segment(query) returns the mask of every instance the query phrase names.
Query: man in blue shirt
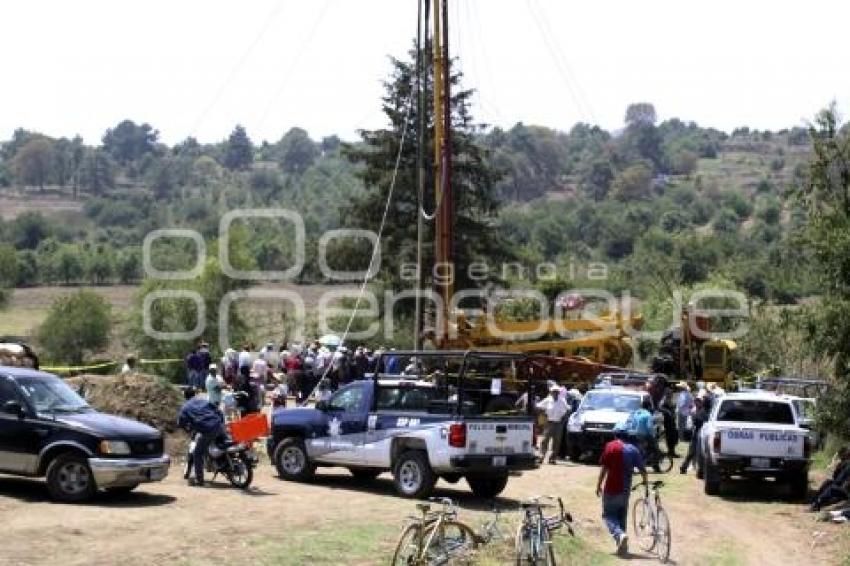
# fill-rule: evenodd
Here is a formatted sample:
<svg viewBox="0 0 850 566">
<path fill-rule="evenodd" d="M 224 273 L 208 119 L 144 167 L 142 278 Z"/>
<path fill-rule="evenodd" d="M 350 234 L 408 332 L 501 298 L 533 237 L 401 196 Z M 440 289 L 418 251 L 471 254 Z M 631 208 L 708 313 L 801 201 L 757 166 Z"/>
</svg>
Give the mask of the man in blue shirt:
<svg viewBox="0 0 850 566">
<path fill-rule="evenodd" d="M 641 408 L 633 412 L 629 417 L 626 423 L 627 431 L 642 450 L 645 457 L 650 454 L 654 454 L 658 449 L 655 436 L 654 421 L 651 411 L 652 404 L 651 399 L 647 398 L 643 400 Z"/>
<path fill-rule="evenodd" d="M 195 395 L 188 399 L 181 408 L 178 418 L 178 426 L 189 431 L 191 434 L 198 433 L 192 458 L 192 462 L 194 466 L 195 477 L 194 486 L 204 487 L 204 465 L 205 455 L 210 445 L 224 430 L 224 417 L 220 410 L 203 397 Z M 187 397 L 195 392 L 190 388 L 191 393 L 187 393 Z"/>
</svg>

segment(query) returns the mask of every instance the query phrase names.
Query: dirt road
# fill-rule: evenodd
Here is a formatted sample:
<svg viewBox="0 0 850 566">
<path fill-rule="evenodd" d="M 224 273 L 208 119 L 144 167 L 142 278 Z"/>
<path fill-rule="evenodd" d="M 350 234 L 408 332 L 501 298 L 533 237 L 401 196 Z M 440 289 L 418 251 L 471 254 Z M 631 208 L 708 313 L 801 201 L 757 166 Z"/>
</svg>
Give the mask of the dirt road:
<svg viewBox="0 0 850 566">
<path fill-rule="evenodd" d="M 358 483 L 344 470 L 322 470 L 314 484 L 299 484 L 280 481 L 266 462 L 257 471 L 254 490 L 246 494 L 220 484 L 203 489 L 186 487 L 175 467 L 166 482 L 141 487 L 137 492 L 120 498 L 103 495 L 89 505 L 63 505 L 50 503 L 42 482 L 6 477 L 0 478 L 0 524 L 4 529 L 0 551 L 0 564 L 232 564 L 386 564 L 402 521 L 415 510 L 412 502 L 395 497 L 388 473 L 373 482 Z M 671 519 L 673 538 L 672 560 L 678 564 L 729 564 L 788 565 L 843 564 L 850 554 L 850 526 L 816 523 L 801 505 L 778 501 L 768 488 L 740 484 L 725 498 L 703 496 L 700 481 L 677 473 L 665 475 L 664 501 Z M 498 505 L 508 508 L 524 497 L 541 493 L 561 494 L 579 524 L 579 540 L 558 542 L 563 564 L 614 564 L 613 546 L 599 519 L 600 506 L 593 493 L 597 467 L 560 463 L 512 479 Z M 440 482 L 440 494 L 455 498 L 461 506 L 461 518 L 476 526 L 489 517 L 489 504 L 472 499 L 462 481 L 454 486 Z M 487 564 L 510 563 L 510 543 L 501 547 L 491 548 L 475 561 Z M 505 511 L 502 531 L 512 533 L 517 513 Z M 636 552 L 631 561 L 645 564 L 655 561 Z"/>
</svg>

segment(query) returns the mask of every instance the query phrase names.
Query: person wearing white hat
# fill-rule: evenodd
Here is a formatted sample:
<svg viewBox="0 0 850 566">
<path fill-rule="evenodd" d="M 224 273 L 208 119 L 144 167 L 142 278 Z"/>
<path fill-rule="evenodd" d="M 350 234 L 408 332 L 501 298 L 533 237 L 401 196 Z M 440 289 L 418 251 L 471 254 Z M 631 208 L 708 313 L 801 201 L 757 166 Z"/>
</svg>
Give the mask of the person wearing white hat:
<svg viewBox="0 0 850 566">
<path fill-rule="evenodd" d="M 561 443 L 562 429 L 562 421 L 569 409 L 565 399 L 561 394 L 561 387 L 553 383 L 550 387 L 550 395 L 535 405 L 538 409 L 545 412 L 547 421 L 545 426 L 540 448 L 540 455 L 541 461 L 545 458 L 550 446 L 552 450 L 548 460 L 549 464 L 555 464 L 556 456 Z"/>
</svg>

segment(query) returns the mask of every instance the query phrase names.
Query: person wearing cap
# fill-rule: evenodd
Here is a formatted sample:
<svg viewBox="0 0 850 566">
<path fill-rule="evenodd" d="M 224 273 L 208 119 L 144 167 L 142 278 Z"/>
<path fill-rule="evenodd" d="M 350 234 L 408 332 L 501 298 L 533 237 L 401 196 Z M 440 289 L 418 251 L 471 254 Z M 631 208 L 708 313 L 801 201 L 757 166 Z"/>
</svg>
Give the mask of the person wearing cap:
<svg viewBox="0 0 850 566">
<path fill-rule="evenodd" d="M 216 364 L 209 364 L 208 373 L 205 384 L 205 388 L 207 393 L 207 397 L 209 402 L 217 407 L 221 407 L 222 397 L 223 381 L 217 374 L 217 368 Z"/>
<path fill-rule="evenodd" d="M 551 464 L 555 464 L 557 453 L 560 446 L 563 427 L 562 422 L 569 410 L 568 406 L 565 399 L 561 394 L 561 387 L 553 383 L 550 386 L 550 395 L 536 404 L 537 409 L 546 413 L 546 423 L 540 449 L 540 455 L 541 461 L 545 458 L 550 446 L 552 450 L 548 462 Z"/>
<path fill-rule="evenodd" d="M 647 473 L 641 453 L 634 445 L 626 441 L 629 434 L 627 427 L 621 423 L 615 426 L 614 431 L 615 439 L 607 443 L 600 458 L 600 469 L 595 494 L 602 499 L 602 517 L 611 535 L 616 542 L 618 555 L 624 556 L 628 553 L 627 518 L 633 470 L 638 468 L 644 483 L 648 483 Z"/>
</svg>

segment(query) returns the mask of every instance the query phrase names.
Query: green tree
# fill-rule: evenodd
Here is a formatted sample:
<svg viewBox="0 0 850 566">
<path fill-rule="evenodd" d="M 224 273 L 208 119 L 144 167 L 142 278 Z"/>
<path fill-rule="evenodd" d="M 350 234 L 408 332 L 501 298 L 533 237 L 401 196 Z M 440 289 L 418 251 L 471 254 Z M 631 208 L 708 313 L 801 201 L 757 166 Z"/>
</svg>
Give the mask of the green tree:
<svg viewBox="0 0 850 566">
<path fill-rule="evenodd" d="M 283 171 L 287 173 L 298 175 L 303 174 L 315 161 L 320 155 L 319 149 L 316 145 L 310 138 L 307 132 L 303 128 L 293 127 L 284 135 L 278 143 L 278 150 L 280 157 L 280 164 Z"/>
<path fill-rule="evenodd" d="M 136 249 L 126 249 L 118 256 L 116 267 L 117 275 L 121 283 L 126 284 L 137 282 L 141 277 L 141 260 L 139 251 Z"/>
<path fill-rule="evenodd" d="M 17 249 L 36 249 L 40 243 L 51 235 L 52 231 L 49 222 L 40 212 L 28 211 L 19 215 L 11 224 L 9 231 L 11 241 Z"/>
<path fill-rule="evenodd" d="M 124 120 L 115 127 L 106 131 L 102 139 L 104 149 L 118 162 L 124 164 L 138 159 L 147 153 L 153 152 L 159 134 L 152 126 L 146 123 L 139 125 L 130 120 Z"/>
<path fill-rule="evenodd" d="M 344 146 L 344 153 L 348 159 L 362 167 L 358 172 L 367 190 L 363 194 L 354 198 L 351 204 L 343 207 L 342 216 L 345 226 L 375 230 L 380 223 L 399 148 L 402 130 L 407 129 L 406 143 L 402 149 L 397 181 L 382 240 L 381 277 L 390 288 L 402 288 L 412 286 L 400 280 L 401 263 L 415 263 L 416 252 L 417 198 L 416 141 L 419 135 L 419 119 L 415 102 L 415 66 L 416 54 L 414 49 L 407 60 L 392 59 L 392 75 L 384 85 L 383 110 L 389 121 L 389 129 L 361 130 L 362 144 Z M 461 74 L 456 72 L 452 75 L 452 184 L 455 196 L 454 247 L 455 289 L 471 289 L 477 285 L 467 277 L 469 263 L 492 260 L 491 265 L 506 257 L 509 249 L 495 224 L 500 205 L 495 196 L 496 172 L 486 165 L 484 149 L 476 142 L 480 127 L 475 124 L 469 110 L 471 91 L 460 88 Z M 433 209 L 434 198 L 433 157 L 433 132 L 427 128 L 424 133 L 426 165 L 426 209 Z M 424 267 L 434 264 L 433 246 L 429 244 L 424 253 Z M 430 97 L 426 97 L 424 123 L 432 124 L 432 106 Z M 425 243 L 434 242 L 432 222 L 427 224 Z M 425 67 L 431 66 L 427 48 L 422 55 Z M 429 71 L 425 92 L 431 92 Z M 368 262 L 367 256 L 360 264 L 364 270 Z M 414 106 L 408 111 L 408 106 L 412 101 Z"/>
<path fill-rule="evenodd" d="M 253 162 L 253 145 L 245 130 L 241 125 L 237 125 L 234 130 L 230 135 L 225 145 L 224 164 L 226 168 L 233 170 L 243 170 L 249 168 Z"/>
<path fill-rule="evenodd" d="M 837 114 L 834 105 L 819 113 L 810 129 L 810 136 L 813 142 L 813 155 L 810 161 L 808 173 L 801 194 L 809 213 L 805 234 L 808 247 L 819 267 L 822 298 L 807 324 L 812 345 L 816 354 L 833 360 L 837 390 L 819 405 L 824 423 L 832 430 L 850 439 L 850 261 L 850 147 L 850 134 L 840 132 Z"/>
<path fill-rule="evenodd" d="M 56 300 L 50 310 L 47 317 L 38 330 L 38 339 L 44 351 L 44 357 L 53 362 L 81 364 L 87 356 L 105 349 L 108 345 L 112 322 L 110 305 L 99 295 L 90 291 L 82 290 Z"/>
<path fill-rule="evenodd" d="M 67 285 L 79 281 L 82 277 L 84 273 L 84 267 L 78 250 L 73 246 L 67 245 L 63 245 L 59 250 L 54 259 L 56 268 L 56 272 L 60 280 Z"/>
<path fill-rule="evenodd" d="M 98 148 L 94 148 L 86 152 L 80 168 L 79 177 L 79 185 L 96 196 L 103 195 L 106 190 L 114 187 L 114 168 L 111 160 L 106 152 Z"/>
<path fill-rule="evenodd" d="M 626 202 L 634 201 L 648 198 L 650 194 L 653 175 L 651 166 L 645 162 L 638 162 L 628 167 L 619 173 L 614 180 L 611 187 L 614 197 L 621 201 Z"/>
<path fill-rule="evenodd" d="M 631 103 L 626 110 L 624 121 L 627 127 L 636 126 L 643 126 L 647 125 L 654 126 L 657 120 L 657 116 L 655 108 L 653 104 L 647 102 Z"/>
<path fill-rule="evenodd" d="M 203 321 L 204 330 L 203 337 L 216 349 L 219 344 L 219 308 L 225 295 L 229 292 L 246 287 L 246 282 L 223 275 L 218 259 L 217 242 L 213 242 L 201 275 L 195 279 L 187 281 L 175 281 L 144 279 L 138 294 L 130 332 L 130 339 L 142 356 L 156 359 L 163 358 L 182 358 L 195 342 L 191 340 L 161 340 L 144 332 L 142 307 L 146 296 L 153 291 L 177 289 L 194 291 L 201 295 L 205 305 L 206 317 Z M 166 298 L 154 301 L 150 306 L 148 322 L 153 329 L 162 332 L 184 332 L 195 327 L 198 314 L 196 306 L 192 300 Z M 243 227 L 236 225 L 230 231 L 230 259 L 233 266 L 240 270 L 257 270 L 257 265 L 249 253 L 249 238 Z M 230 313 L 230 344 L 238 344 L 246 339 L 248 330 L 234 305 Z M 161 371 L 174 380 L 183 379 L 183 369 L 179 364 L 163 367 Z"/>
<path fill-rule="evenodd" d="M 0 307 L 4 306 L 8 300 L 10 294 L 9 290 L 15 287 L 17 282 L 18 272 L 17 258 L 15 250 L 12 246 L 5 244 L 0 244 Z"/>
<path fill-rule="evenodd" d="M 39 136 L 32 139 L 22 146 L 15 156 L 14 161 L 15 176 L 19 185 L 24 186 L 37 186 L 42 190 L 49 179 L 52 169 L 54 155 L 52 142 L 47 138 Z"/>
</svg>

